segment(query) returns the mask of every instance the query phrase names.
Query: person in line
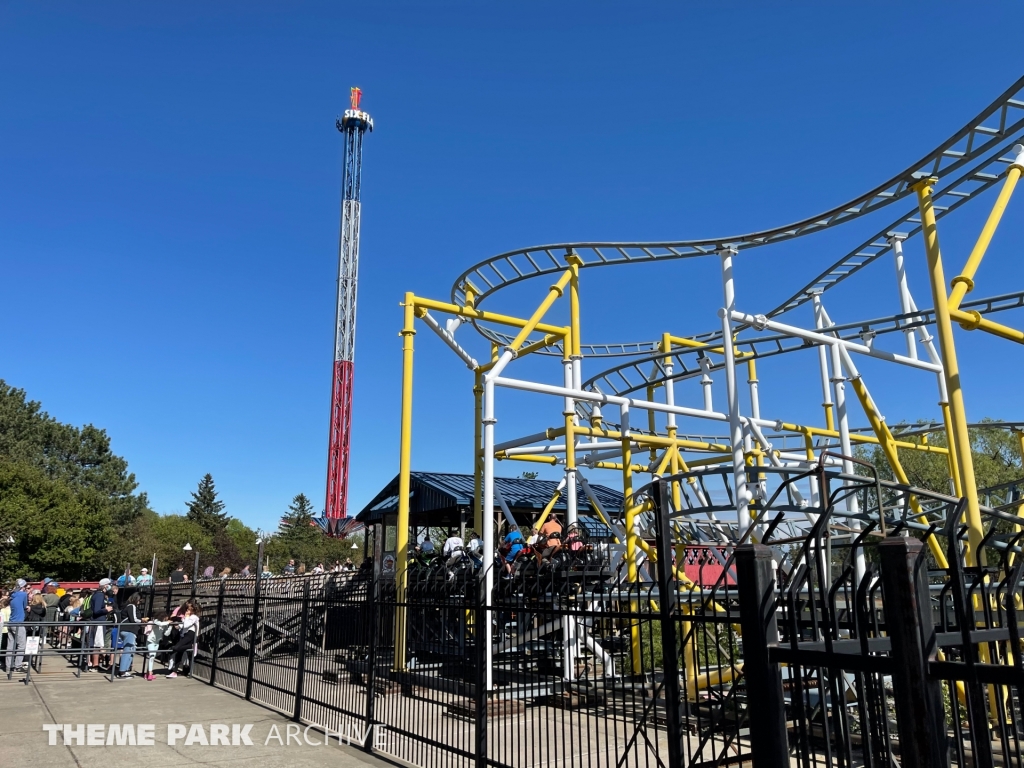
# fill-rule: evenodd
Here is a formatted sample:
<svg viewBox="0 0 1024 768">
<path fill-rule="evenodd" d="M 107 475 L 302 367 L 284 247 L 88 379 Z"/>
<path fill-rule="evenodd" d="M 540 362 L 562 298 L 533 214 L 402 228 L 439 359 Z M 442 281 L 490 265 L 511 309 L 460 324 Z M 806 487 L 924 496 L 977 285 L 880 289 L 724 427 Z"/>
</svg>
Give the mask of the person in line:
<svg viewBox="0 0 1024 768">
<path fill-rule="evenodd" d="M 100 580 L 98 588 L 92 593 L 87 618 L 93 622 L 106 622 L 112 618 L 114 610 L 112 596 L 112 586 L 110 578 L 104 578 Z M 87 637 L 88 643 L 83 642 L 83 648 L 87 646 L 92 647 L 94 651 L 90 659 L 89 669 L 98 669 L 102 660 L 107 634 L 103 625 L 99 624 L 88 628 Z"/>
<path fill-rule="evenodd" d="M 176 670 L 178 660 L 187 651 L 192 651 L 194 647 L 198 633 L 199 623 L 199 618 L 196 605 L 191 602 L 187 602 L 181 615 L 179 639 L 171 649 L 171 659 L 167 679 L 173 679 L 177 677 Z"/>
<path fill-rule="evenodd" d="M 8 671 L 28 669 L 24 661 L 24 654 L 27 638 L 26 628 L 22 626 L 9 626 L 13 624 L 20 624 L 25 622 L 28 609 L 27 581 L 19 578 L 9 598 L 10 613 L 7 623 L 8 642 L 6 662 Z"/>
<path fill-rule="evenodd" d="M 312 573 L 315 575 L 320 575 L 325 573 L 325 569 L 322 562 L 318 562 L 314 567 Z"/>
<path fill-rule="evenodd" d="M 30 599 L 25 621 L 32 624 L 42 624 L 46 621 L 47 615 L 47 607 L 43 595 L 36 589 Z M 35 637 L 45 637 L 46 631 L 44 626 L 36 626 L 29 629 L 28 634 Z"/>
<path fill-rule="evenodd" d="M 288 563 L 283 570 L 283 575 L 294 575 L 296 571 L 295 559 L 290 559 Z"/>
<path fill-rule="evenodd" d="M 509 533 L 504 537 L 502 550 L 505 549 L 504 560 L 505 577 L 510 578 L 512 573 L 512 565 L 515 560 L 523 549 L 525 545 L 525 541 L 517 525 L 513 524 L 509 526 Z"/>
<path fill-rule="evenodd" d="M 0 648 L 2 648 L 6 642 L 6 636 L 5 625 L 9 622 L 10 612 L 10 600 L 4 591 L 0 591 Z M 3 652 L 2 658 L 6 672 L 6 652 Z"/>
<path fill-rule="evenodd" d="M 219 578 L 223 580 L 230 576 L 232 571 L 230 567 L 225 567 L 219 575 Z"/>
<path fill-rule="evenodd" d="M 131 669 L 137 644 L 137 638 L 142 629 L 142 619 L 140 612 L 141 595 L 136 591 L 129 599 L 117 615 L 119 627 L 118 638 L 118 643 L 122 650 L 119 659 L 119 666 L 117 674 L 118 679 L 126 679 L 133 676 Z"/>
<path fill-rule="evenodd" d="M 135 586 L 136 581 L 132 574 L 131 568 L 129 565 L 123 574 L 117 578 L 116 584 L 118 587 Z"/>
<path fill-rule="evenodd" d="M 178 565 L 174 571 L 172 571 L 169 577 L 170 583 L 183 583 L 189 580 L 188 579 L 182 566 Z"/>
<path fill-rule="evenodd" d="M 251 572 L 251 566 L 247 563 L 243 568 L 239 575 L 242 578 L 248 578 L 252 575 Z"/>
<path fill-rule="evenodd" d="M 346 558 L 345 562 L 341 566 L 340 568 L 342 572 L 353 572 L 355 569 L 355 567 L 351 559 L 352 558 Z"/>
<path fill-rule="evenodd" d="M 140 588 L 151 587 L 153 584 L 153 577 L 145 567 L 141 569 L 140 574 L 136 580 L 135 585 Z"/>
<path fill-rule="evenodd" d="M 202 578 L 207 579 L 214 578 L 215 573 L 215 569 L 213 565 L 209 565 L 203 570 Z"/>
<path fill-rule="evenodd" d="M 148 681 L 156 680 L 153 672 L 155 661 L 162 642 L 171 625 L 167 611 L 158 611 L 153 618 L 147 621 L 144 629 L 146 641 L 146 657 L 144 665 L 144 679 Z"/>
</svg>

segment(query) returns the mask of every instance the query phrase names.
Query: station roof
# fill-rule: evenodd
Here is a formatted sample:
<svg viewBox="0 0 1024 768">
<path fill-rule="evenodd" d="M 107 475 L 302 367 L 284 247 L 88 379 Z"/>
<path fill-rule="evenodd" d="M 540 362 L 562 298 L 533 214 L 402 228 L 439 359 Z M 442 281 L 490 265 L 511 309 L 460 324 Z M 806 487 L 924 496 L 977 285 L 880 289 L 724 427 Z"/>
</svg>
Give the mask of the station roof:
<svg viewBox="0 0 1024 768">
<path fill-rule="evenodd" d="M 414 526 L 438 525 L 458 525 L 464 512 L 471 523 L 474 493 L 474 477 L 468 474 L 412 472 L 410 478 L 410 524 Z M 501 494 L 513 515 L 519 519 L 534 518 L 548 504 L 558 485 L 557 481 L 549 480 L 495 477 L 496 492 Z M 356 519 L 365 524 L 378 524 L 385 515 L 396 514 L 398 509 L 398 475 L 357 514 Z M 623 515 L 623 496 L 621 492 L 596 484 L 589 485 L 605 512 L 615 519 Z M 580 513 L 597 515 L 581 485 L 577 483 L 577 496 Z M 565 490 L 553 508 L 555 512 L 565 512 L 566 508 Z"/>
</svg>

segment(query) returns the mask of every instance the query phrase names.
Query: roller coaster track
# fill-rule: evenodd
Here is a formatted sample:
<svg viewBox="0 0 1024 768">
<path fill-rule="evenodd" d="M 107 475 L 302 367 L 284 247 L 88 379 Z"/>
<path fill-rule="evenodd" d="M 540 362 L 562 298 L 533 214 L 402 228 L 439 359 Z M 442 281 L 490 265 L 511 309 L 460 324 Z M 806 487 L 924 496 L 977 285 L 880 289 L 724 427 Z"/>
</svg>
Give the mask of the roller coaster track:
<svg viewBox="0 0 1024 768">
<path fill-rule="evenodd" d="M 931 175 L 940 179 L 933 196 L 937 218 L 942 218 L 988 190 L 1000 177 L 1009 160 L 1004 155 L 1013 144 L 1024 139 L 1024 78 L 1020 79 L 946 142 L 886 182 L 855 199 L 816 216 L 786 226 L 743 235 L 673 242 L 581 242 L 544 245 L 503 253 L 472 266 L 459 276 L 452 289 L 452 301 L 464 306 L 469 288 L 476 292 L 476 305 L 505 287 L 530 279 L 560 273 L 565 269 L 564 254 L 574 251 L 582 261 L 582 268 L 656 262 L 708 256 L 727 246 L 741 251 L 803 237 L 857 219 L 910 197 L 915 179 Z M 915 203 L 900 216 L 837 261 L 767 315 L 773 318 L 809 302 L 811 293 L 827 291 L 890 251 L 887 233 L 898 230 L 911 237 L 922 229 Z M 650 341 L 582 345 L 585 357 L 646 356 L 649 361 L 657 345 Z M 492 341 L 507 345 L 509 337 L 479 323 L 476 329 Z M 721 330 L 691 337 L 695 340 L 710 342 L 721 337 Z M 606 372 L 589 383 L 603 379 L 606 386 L 612 377 L 619 375 L 620 367 Z M 883 324 L 901 321 L 897 317 L 873 322 Z M 629 391 L 610 386 L 612 392 Z"/>
<path fill-rule="evenodd" d="M 667 379 L 665 368 L 668 356 L 660 352 L 654 352 L 639 360 L 633 359 L 602 372 L 583 383 L 583 389 L 622 396 L 644 391 L 649 386 L 663 384 Z M 877 336 L 929 325 L 934 322 L 934 309 L 925 309 L 910 313 L 840 325 L 823 327 L 820 331 L 838 334 L 840 338 L 863 343 Z M 737 339 L 735 348 L 747 358 L 760 359 L 811 347 L 810 342 L 790 336 L 774 334 Z M 708 354 L 705 350 L 690 348 L 674 349 L 671 357 L 673 368 L 672 380 L 679 381 L 701 375 L 703 371 L 699 362 L 699 357 L 708 357 L 708 371 L 716 371 L 724 367 L 721 356 Z M 1024 307 L 1024 291 L 965 302 L 962 306 L 986 315 Z M 583 416 L 589 415 L 590 403 L 577 402 L 577 407 Z"/>
</svg>

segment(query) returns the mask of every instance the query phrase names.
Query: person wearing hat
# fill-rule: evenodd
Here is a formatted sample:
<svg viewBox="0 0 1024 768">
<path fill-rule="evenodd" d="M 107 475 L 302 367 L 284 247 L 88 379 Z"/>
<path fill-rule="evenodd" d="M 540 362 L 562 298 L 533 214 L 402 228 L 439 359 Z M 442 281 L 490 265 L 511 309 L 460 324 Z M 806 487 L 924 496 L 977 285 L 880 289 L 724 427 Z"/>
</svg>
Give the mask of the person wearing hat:
<svg viewBox="0 0 1024 768">
<path fill-rule="evenodd" d="M 24 653 L 27 635 L 26 628 L 23 624 L 26 618 L 28 605 L 27 582 L 19 578 L 16 582 L 16 586 L 10 597 L 10 607 L 11 611 L 9 624 L 21 624 L 21 626 L 7 626 L 8 642 L 6 664 L 9 672 L 17 668 L 23 669 L 28 666 L 24 663 Z"/>
<path fill-rule="evenodd" d="M 141 588 L 144 587 L 148 587 L 153 585 L 153 576 L 149 574 L 148 568 L 142 568 L 138 577 L 135 582 L 136 586 Z"/>
</svg>

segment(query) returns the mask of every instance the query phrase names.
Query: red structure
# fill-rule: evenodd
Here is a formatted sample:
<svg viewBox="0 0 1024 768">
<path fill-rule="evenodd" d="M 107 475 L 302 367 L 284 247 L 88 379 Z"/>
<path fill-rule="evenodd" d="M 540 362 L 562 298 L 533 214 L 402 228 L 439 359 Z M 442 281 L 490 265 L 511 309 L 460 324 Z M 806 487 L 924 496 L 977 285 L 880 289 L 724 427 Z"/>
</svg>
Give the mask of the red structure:
<svg viewBox="0 0 1024 768">
<path fill-rule="evenodd" d="M 361 164 L 363 135 L 374 128 L 369 115 L 359 109 L 362 92 L 357 88 L 351 88 L 351 106 L 335 124 L 345 138 L 339 247 L 336 324 L 331 404 L 325 511 L 329 534 L 341 529 L 330 521 L 346 518 L 354 371 L 354 353 L 359 245 Z"/>
</svg>

